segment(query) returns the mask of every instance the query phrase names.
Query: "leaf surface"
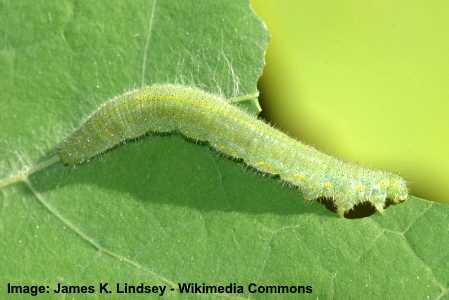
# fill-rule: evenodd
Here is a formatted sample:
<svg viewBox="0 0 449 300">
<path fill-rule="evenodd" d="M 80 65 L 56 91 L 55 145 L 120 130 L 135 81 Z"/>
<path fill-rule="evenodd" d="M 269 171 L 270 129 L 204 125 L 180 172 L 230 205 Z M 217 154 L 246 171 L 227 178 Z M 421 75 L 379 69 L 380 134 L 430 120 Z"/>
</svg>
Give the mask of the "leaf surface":
<svg viewBox="0 0 449 300">
<path fill-rule="evenodd" d="M 19 284 L 45 284 L 55 288 L 57 283 L 96 285 L 100 282 L 119 283 L 138 283 L 175 285 L 179 282 L 193 282 L 225 285 L 234 282 L 245 286 L 252 282 L 262 285 L 310 285 L 314 288 L 311 297 L 323 299 L 401 299 L 448 299 L 449 241 L 449 207 L 412 197 L 406 203 L 388 208 L 384 214 L 356 220 L 341 219 L 316 202 L 306 203 L 297 191 L 280 183 L 277 178 L 262 175 L 209 149 L 207 145 L 194 144 L 177 135 L 163 137 L 151 136 L 127 143 L 75 169 L 56 165 L 30 176 L 30 185 L 22 183 L 2 188 L 0 202 L 0 280 L 3 294 L 7 282 Z M 3 42 L 0 51 L 0 102 L 1 108 L 0 155 L 4 175 L 31 163 L 52 149 L 92 111 L 109 98 L 129 89 L 156 82 L 176 82 L 196 86 L 230 97 L 256 93 L 256 82 L 262 70 L 267 33 L 250 9 L 247 1 L 103 1 L 99 2 L 47 1 L 36 2 L 0 1 L 0 25 Z M 297 295 L 245 294 L 229 298 L 296 299 Z M 254 100 L 241 104 L 255 114 L 259 106 Z M 217 295 L 188 295 L 193 299 L 216 299 Z M 184 299 L 185 295 L 169 291 L 169 298 Z M 112 294 L 111 298 L 131 299 L 137 296 Z M 100 295 L 67 295 L 90 300 Z M 45 299 L 60 299 L 60 295 L 49 293 Z"/>
</svg>

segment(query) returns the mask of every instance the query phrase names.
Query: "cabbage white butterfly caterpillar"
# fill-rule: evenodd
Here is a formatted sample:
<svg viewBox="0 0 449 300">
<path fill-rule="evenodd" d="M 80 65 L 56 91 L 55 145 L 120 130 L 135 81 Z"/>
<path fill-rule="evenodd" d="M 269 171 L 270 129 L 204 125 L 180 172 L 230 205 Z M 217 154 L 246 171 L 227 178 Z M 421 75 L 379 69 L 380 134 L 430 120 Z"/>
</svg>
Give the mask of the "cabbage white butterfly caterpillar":
<svg viewBox="0 0 449 300">
<path fill-rule="evenodd" d="M 189 138 L 207 143 L 216 150 L 234 158 L 241 159 L 248 165 L 262 172 L 279 176 L 284 181 L 299 188 L 306 200 L 321 198 L 333 198 L 338 214 L 342 216 L 359 203 L 369 202 L 381 213 L 387 199 L 397 202 L 405 200 L 409 196 L 405 181 L 397 175 L 381 171 L 372 170 L 338 160 L 298 141 L 229 103 L 226 99 L 206 92 L 197 88 L 170 84 L 155 84 L 123 94 L 106 102 L 88 117 L 86 121 L 61 144 L 57 151 L 57 156 L 65 165 L 74 165 L 82 163 L 99 154 L 129 139 L 140 137 L 148 132 L 167 133 L 177 131 Z"/>
</svg>

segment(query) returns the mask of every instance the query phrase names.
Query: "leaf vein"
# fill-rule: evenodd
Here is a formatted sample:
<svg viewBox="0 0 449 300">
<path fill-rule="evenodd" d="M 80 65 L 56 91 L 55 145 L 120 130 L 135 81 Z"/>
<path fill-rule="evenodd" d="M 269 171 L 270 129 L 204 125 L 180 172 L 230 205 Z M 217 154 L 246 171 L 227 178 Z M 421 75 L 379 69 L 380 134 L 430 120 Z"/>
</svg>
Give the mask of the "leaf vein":
<svg viewBox="0 0 449 300">
<path fill-rule="evenodd" d="M 90 245 L 96 250 L 120 261 L 120 262 L 124 262 L 138 269 L 148 273 L 169 285 L 171 287 L 176 288 L 177 286 L 174 282 L 140 264 L 140 263 L 113 251 L 103 246 L 97 242 L 91 237 L 84 232 L 78 227 L 65 217 L 54 207 L 47 202 L 42 195 L 38 192 L 27 178 L 23 180 L 27 186 L 41 205 L 61 222 L 71 230 L 79 237 Z"/>
<path fill-rule="evenodd" d="M 145 42 L 143 53 L 142 65 L 141 84 L 143 87 L 145 84 L 145 80 L 146 66 L 148 54 L 148 51 L 152 34 L 153 30 L 153 23 L 157 2 L 157 0 L 153 0 L 152 6 L 151 13 L 148 24 L 148 30 Z"/>
</svg>

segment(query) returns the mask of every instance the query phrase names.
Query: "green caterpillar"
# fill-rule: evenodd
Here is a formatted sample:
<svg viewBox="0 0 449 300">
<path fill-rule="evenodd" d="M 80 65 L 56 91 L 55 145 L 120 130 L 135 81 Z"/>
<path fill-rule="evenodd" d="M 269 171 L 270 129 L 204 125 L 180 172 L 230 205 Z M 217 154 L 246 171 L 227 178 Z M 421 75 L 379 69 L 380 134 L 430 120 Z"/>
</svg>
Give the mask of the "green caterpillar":
<svg viewBox="0 0 449 300">
<path fill-rule="evenodd" d="M 57 152 L 60 160 L 67 165 L 79 164 L 129 139 L 136 138 L 150 132 L 164 133 L 179 132 L 188 138 L 209 143 L 211 147 L 231 157 L 241 159 L 248 165 L 264 173 L 279 175 L 282 180 L 299 188 L 306 200 L 310 200 L 324 197 L 333 199 L 339 215 L 343 216 L 345 212 L 362 202 L 370 202 L 379 212 L 383 211 L 387 199 L 397 202 L 405 200 L 409 194 L 405 181 L 397 175 L 381 171 L 372 170 L 338 160 L 296 140 L 231 104 L 225 99 L 196 88 L 179 85 L 165 84 L 157 84 L 126 93 L 107 102 L 90 115 L 86 121 L 61 144 Z"/>
</svg>

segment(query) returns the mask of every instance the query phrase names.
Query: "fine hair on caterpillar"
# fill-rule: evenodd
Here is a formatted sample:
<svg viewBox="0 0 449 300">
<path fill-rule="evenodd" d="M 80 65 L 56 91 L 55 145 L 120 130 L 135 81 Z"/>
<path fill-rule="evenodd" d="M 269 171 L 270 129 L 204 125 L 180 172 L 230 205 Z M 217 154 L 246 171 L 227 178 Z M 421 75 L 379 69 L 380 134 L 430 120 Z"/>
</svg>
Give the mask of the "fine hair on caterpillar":
<svg viewBox="0 0 449 300">
<path fill-rule="evenodd" d="M 59 160 L 66 165 L 78 165 L 128 140 L 140 137 L 150 132 L 162 134 L 178 132 L 188 139 L 208 143 L 211 147 L 227 156 L 241 160 L 247 165 L 261 172 L 279 176 L 281 180 L 298 188 L 307 200 L 326 198 L 332 199 L 338 214 L 342 216 L 357 205 L 367 202 L 373 205 L 377 211 L 382 212 L 388 199 L 395 203 L 406 200 L 408 192 L 405 180 L 395 174 L 382 171 L 368 169 L 351 163 L 344 162 L 321 152 L 292 138 L 252 115 L 231 104 L 246 98 L 240 97 L 228 99 L 207 92 L 198 88 L 174 84 L 155 84 L 125 93 L 106 102 L 95 111 L 71 134 L 60 144 L 56 151 L 56 155 L 48 162 L 34 168 L 45 167 Z M 248 100 L 258 95 L 248 95 Z"/>
</svg>

